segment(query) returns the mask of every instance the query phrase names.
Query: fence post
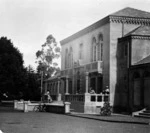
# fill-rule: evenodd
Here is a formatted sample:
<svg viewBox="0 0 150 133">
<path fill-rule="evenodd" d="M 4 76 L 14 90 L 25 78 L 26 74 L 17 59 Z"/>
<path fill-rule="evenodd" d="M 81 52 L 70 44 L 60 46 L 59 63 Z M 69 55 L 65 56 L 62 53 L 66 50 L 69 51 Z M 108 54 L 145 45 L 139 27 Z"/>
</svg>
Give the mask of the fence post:
<svg viewBox="0 0 150 133">
<path fill-rule="evenodd" d="M 24 101 L 24 112 L 28 112 L 28 101 Z"/>
<path fill-rule="evenodd" d="M 102 94 L 102 102 L 104 102 L 104 94 Z"/>
<path fill-rule="evenodd" d="M 63 103 L 65 104 L 65 114 L 68 113 L 70 113 L 70 104 L 72 103 L 68 102 Z"/>
<path fill-rule="evenodd" d="M 17 105 L 18 101 L 16 100 L 14 100 L 14 109 L 17 109 Z"/>
</svg>

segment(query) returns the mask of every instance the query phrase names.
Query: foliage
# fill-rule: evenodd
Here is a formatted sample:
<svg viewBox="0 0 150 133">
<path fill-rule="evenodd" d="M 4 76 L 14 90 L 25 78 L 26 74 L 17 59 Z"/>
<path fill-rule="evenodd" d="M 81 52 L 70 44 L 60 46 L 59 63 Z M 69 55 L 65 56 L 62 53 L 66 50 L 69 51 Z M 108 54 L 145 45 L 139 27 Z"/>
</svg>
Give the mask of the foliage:
<svg viewBox="0 0 150 133">
<path fill-rule="evenodd" d="M 39 77 L 37 73 L 35 73 L 35 72 L 31 66 L 28 66 L 26 69 L 26 77 L 25 75 L 26 79 L 26 88 L 23 93 L 24 94 L 23 99 L 26 100 L 36 100 L 36 101 L 40 100 L 40 94 L 41 96 L 40 91 L 40 81 L 38 80 L 38 76 Z"/>
<path fill-rule="evenodd" d="M 34 100 L 40 100 L 40 84 L 38 80 L 38 74 L 34 72 L 34 71 L 30 65 L 27 69 L 23 66 L 24 60 L 23 62 L 23 57 L 19 50 L 13 46 L 12 42 L 5 37 L 1 37 L 0 40 L 0 99 L 4 99 L 9 100 L 17 99 Z"/>
<path fill-rule="evenodd" d="M 105 102 L 103 107 L 101 109 L 100 115 L 105 116 L 110 116 L 112 111 L 112 107 L 111 107 L 109 102 Z"/>
<path fill-rule="evenodd" d="M 9 98 L 13 98 L 17 96 L 17 97 L 21 97 L 23 95 L 21 95 L 24 88 L 25 84 L 24 80 L 25 70 L 23 66 L 23 59 L 22 55 L 18 49 L 13 46 L 12 42 L 5 37 L 1 37 L 0 40 L 0 90 L 1 94 L 7 94 Z"/>
<path fill-rule="evenodd" d="M 44 77 L 45 78 L 51 77 L 51 75 L 56 73 L 61 70 L 59 69 L 61 68 L 59 68 L 57 63 L 54 60 L 59 58 L 60 56 L 60 46 L 59 48 L 55 38 L 51 35 L 49 35 L 46 39 L 46 41 L 42 46 L 41 50 L 39 50 L 36 52 L 36 56 L 38 61 L 37 60 L 38 65 L 37 70 L 39 74 L 42 70 Z"/>
</svg>

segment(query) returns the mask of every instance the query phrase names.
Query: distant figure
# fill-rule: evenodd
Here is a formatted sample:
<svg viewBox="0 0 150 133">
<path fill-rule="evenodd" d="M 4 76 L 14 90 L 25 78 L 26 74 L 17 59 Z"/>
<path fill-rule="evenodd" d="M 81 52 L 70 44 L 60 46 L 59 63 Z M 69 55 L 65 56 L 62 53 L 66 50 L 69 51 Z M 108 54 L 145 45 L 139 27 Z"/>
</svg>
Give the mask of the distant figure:
<svg viewBox="0 0 150 133">
<path fill-rule="evenodd" d="M 92 88 L 91 86 L 89 92 L 91 94 L 95 94 L 95 92 Z"/>
<path fill-rule="evenodd" d="M 49 91 L 47 91 L 47 98 L 49 103 L 52 102 L 52 99 L 50 95 Z"/>
<path fill-rule="evenodd" d="M 103 90 L 103 94 L 109 94 L 109 87 L 107 85 L 105 90 Z"/>
</svg>

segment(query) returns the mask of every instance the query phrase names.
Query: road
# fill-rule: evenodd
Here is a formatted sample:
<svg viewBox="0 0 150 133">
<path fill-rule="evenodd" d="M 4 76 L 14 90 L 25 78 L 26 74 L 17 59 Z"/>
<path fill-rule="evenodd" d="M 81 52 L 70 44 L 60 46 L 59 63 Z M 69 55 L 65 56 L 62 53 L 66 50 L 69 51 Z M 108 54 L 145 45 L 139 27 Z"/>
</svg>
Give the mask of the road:
<svg viewBox="0 0 150 133">
<path fill-rule="evenodd" d="M 81 118 L 64 115 L 51 113 L 39 112 L 30 112 L 26 113 L 20 112 L 0 112 L 0 130 L 1 130 L 5 133 L 150 133 L 150 125 L 131 124 L 125 123 L 127 124 L 122 123 L 106 122 L 104 122 L 96 120 Z"/>
</svg>

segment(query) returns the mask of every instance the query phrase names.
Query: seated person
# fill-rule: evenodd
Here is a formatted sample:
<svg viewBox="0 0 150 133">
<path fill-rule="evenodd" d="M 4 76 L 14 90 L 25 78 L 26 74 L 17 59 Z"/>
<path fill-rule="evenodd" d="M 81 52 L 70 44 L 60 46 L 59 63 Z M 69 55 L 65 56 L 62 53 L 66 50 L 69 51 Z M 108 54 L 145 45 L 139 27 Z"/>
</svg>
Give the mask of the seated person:
<svg viewBox="0 0 150 133">
<path fill-rule="evenodd" d="M 52 99 L 50 95 L 49 91 L 47 91 L 47 99 L 49 103 L 52 102 Z"/>
<path fill-rule="evenodd" d="M 91 94 L 95 94 L 95 92 L 92 88 L 91 86 L 89 92 Z"/>
</svg>

